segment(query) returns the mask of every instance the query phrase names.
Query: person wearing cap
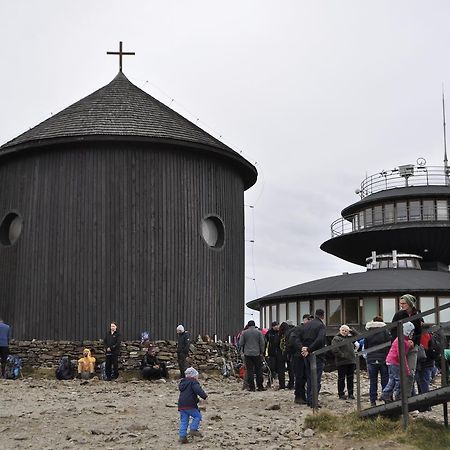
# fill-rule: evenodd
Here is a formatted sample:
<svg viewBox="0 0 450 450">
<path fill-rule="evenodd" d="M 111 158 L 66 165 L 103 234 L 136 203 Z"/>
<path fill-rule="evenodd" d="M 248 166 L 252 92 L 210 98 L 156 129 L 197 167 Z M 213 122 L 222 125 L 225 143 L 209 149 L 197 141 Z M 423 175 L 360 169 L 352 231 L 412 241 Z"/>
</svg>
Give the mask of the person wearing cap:
<svg viewBox="0 0 450 450">
<path fill-rule="evenodd" d="M 277 321 L 273 321 L 270 328 L 265 336 L 266 345 L 264 354 L 267 359 L 267 362 L 273 378 L 278 377 L 279 383 L 279 389 L 285 389 L 285 362 L 280 345 L 279 323 Z M 266 387 L 271 387 L 270 376 Z"/>
<path fill-rule="evenodd" d="M 386 359 L 386 363 L 388 367 L 389 376 L 389 380 L 382 393 L 382 398 L 387 404 L 398 399 L 400 395 L 400 361 L 399 342 L 398 337 L 392 343 Z M 410 322 L 405 322 L 402 327 L 404 338 L 405 358 L 404 362 L 407 376 L 411 378 L 411 373 L 406 356 L 414 346 L 412 338 L 414 333 L 414 325 Z"/>
<path fill-rule="evenodd" d="M 179 439 L 180 443 L 185 444 L 189 442 L 187 438 L 187 431 L 190 419 L 192 416 L 192 420 L 190 427 L 189 435 L 193 436 L 202 437 L 202 435 L 199 430 L 199 426 L 203 416 L 198 408 L 199 397 L 206 401 L 207 395 L 201 387 L 198 381 L 199 372 L 195 368 L 190 367 L 185 370 L 185 377 L 179 382 L 179 389 L 180 393 L 178 403 L 178 410 L 180 414 Z"/>
<path fill-rule="evenodd" d="M 243 354 L 246 367 L 247 375 L 248 390 L 255 391 L 255 374 L 256 376 L 257 391 L 264 391 L 263 382 L 263 362 L 265 345 L 265 341 L 262 332 L 256 328 L 256 323 L 252 320 L 250 320 L 247 325 L 247 330 L 242 332 L 239 342 L 239 346 Z"/>
<path fill-rule="evenodd" d="M 166 365 L 158 359 L 157 355 L 159 348 L 152 345 L 151 344 L 148 348 L 147 352 L 144 356 L 141 365 L 141 370 L 143 378 L 147 380 L 162 380 L 163 383 L 167 377 L 167 372 Z"/>
<path fill-rule="evenodd" d="M 189 354 L 190 348 L 190 334 L 185 330 L 184 326 L 180 324 L 176 327 L 177 337 L 177 357 L 180 373 L 180 378 L 184 378 L 185 372 L 188 367 L 187 359 Z"/>
</svg>

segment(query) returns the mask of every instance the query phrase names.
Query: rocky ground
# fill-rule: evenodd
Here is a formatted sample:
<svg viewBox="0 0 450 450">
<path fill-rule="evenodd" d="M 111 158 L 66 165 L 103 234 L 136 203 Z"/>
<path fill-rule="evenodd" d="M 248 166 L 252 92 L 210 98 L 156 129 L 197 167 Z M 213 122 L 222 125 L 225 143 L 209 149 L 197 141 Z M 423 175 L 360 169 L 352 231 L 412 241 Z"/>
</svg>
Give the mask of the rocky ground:
<svg viewBox="0 0 450 450">
<path fill-rule="evenodd" d="M 242 390 L 242 383 L 234 378 L 226 379 L 210 376 L 200 380 L 209 397 L 203 407 L 202 438 L 193 438 L 186 446 L 178 443 L 177 381 L 171 379 L 166 383 L 147 382 L 135 379 L 107 383 L 96 379 L 88 381 L 59 381 L 41 378 L 24 378 L 14 381 L 0 379 L 0 448 L 5 449 L 25 448 L 40 449 L 104 448 L 109 449 L 157 449 L 186 448 L 209 449 L 223 448 L 232 449 L 246 449 L 256 447 L 268 449 L 355 449 L 410 448 L 391 442 L 375 442 L 363 441 L 350 432 L 346 435 L 318 434 L 304 426 L 305 417 L 313 412 L 309 407 L 293 404 L 293 391 L 271 389 L 264 392 L 248 392 Z M 336 373 L 325 373 L 320 400 L 325 411 L 348 413 L 356 409 L 356 402 L 338 400 L 336 393 Z M 420 415 L 442 422 L 442 408 L 434 407 L 432 411 Z M 364 392 L 364 406 L 368 407 L 367 388 Z"/>
</svg>

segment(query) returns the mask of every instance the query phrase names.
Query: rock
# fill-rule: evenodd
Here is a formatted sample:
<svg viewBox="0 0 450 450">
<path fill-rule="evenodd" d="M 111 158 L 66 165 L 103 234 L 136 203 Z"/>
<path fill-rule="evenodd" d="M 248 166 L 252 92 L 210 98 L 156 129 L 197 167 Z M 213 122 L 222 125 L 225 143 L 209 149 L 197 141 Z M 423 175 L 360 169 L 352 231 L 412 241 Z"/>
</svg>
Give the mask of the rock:
<svg viewBox="0 0 450 450">
<path fill-rule="evenodd" d="M 281 408 L 279 404 L 275 404 L 270 406 L 264 409 L 268 410 L 280 410 Z"/>
<path fill-rule="evenodd" d="M 315 435 L 315 433 L 312 429 L 308 428 L 305 431 L 304 429 L 303 436 L 306 437 L 311 437 Z"/>
</svg>

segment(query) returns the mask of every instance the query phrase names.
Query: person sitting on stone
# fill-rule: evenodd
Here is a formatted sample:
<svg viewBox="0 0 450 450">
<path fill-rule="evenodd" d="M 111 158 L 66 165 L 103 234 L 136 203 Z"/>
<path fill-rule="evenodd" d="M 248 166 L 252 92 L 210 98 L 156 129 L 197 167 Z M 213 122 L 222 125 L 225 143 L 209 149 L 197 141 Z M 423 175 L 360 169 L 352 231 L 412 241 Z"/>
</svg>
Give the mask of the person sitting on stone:
<svg viewBox="0 0 450 450">
<path fill-rule="evenodd" d="M 147 352 L 144 356 L 141 365 L 141 369 L 143 378 L 147 380 L 156 380 L 163 379 L 167 378 L 167 372 L 166 365 L 158 360 L 157 354 L 159 350 L 156 346 L 149 346 Z"/>
<path fill-rule="evenodd" d="M 91 351 L 86 347 L 83 351 L 83 357 L 78 360 L 78 378 L 87 379 L 94 377 L 96 359 L 91 356 Z"/>
</svg>

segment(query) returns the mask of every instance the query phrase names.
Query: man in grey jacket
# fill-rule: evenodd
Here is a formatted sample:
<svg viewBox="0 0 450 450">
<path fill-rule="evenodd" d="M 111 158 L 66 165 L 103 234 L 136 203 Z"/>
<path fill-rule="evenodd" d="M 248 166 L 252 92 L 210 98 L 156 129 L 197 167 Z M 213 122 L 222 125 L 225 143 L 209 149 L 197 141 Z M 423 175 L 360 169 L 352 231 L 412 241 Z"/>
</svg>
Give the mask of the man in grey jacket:
<svg viewBox="0 0 450 450">
<path fill-rule="evenodd" d="M 256 372 L 256 383 L 258 391 L 264 391 L 263 382 L 263 358 L 265 343 L 263 335 L 261 331 L 257 329 L 253 320 L 250 320 L 247 325 L 248 328 L 242 334 L 239 341 L 239 344 L 241 351 L 244 355 L 244 359 L 246 367 L 247 375 L 248 389 L 251 391 L 255 391 L 255 383 L 254 378 Z"/>
</svg>

